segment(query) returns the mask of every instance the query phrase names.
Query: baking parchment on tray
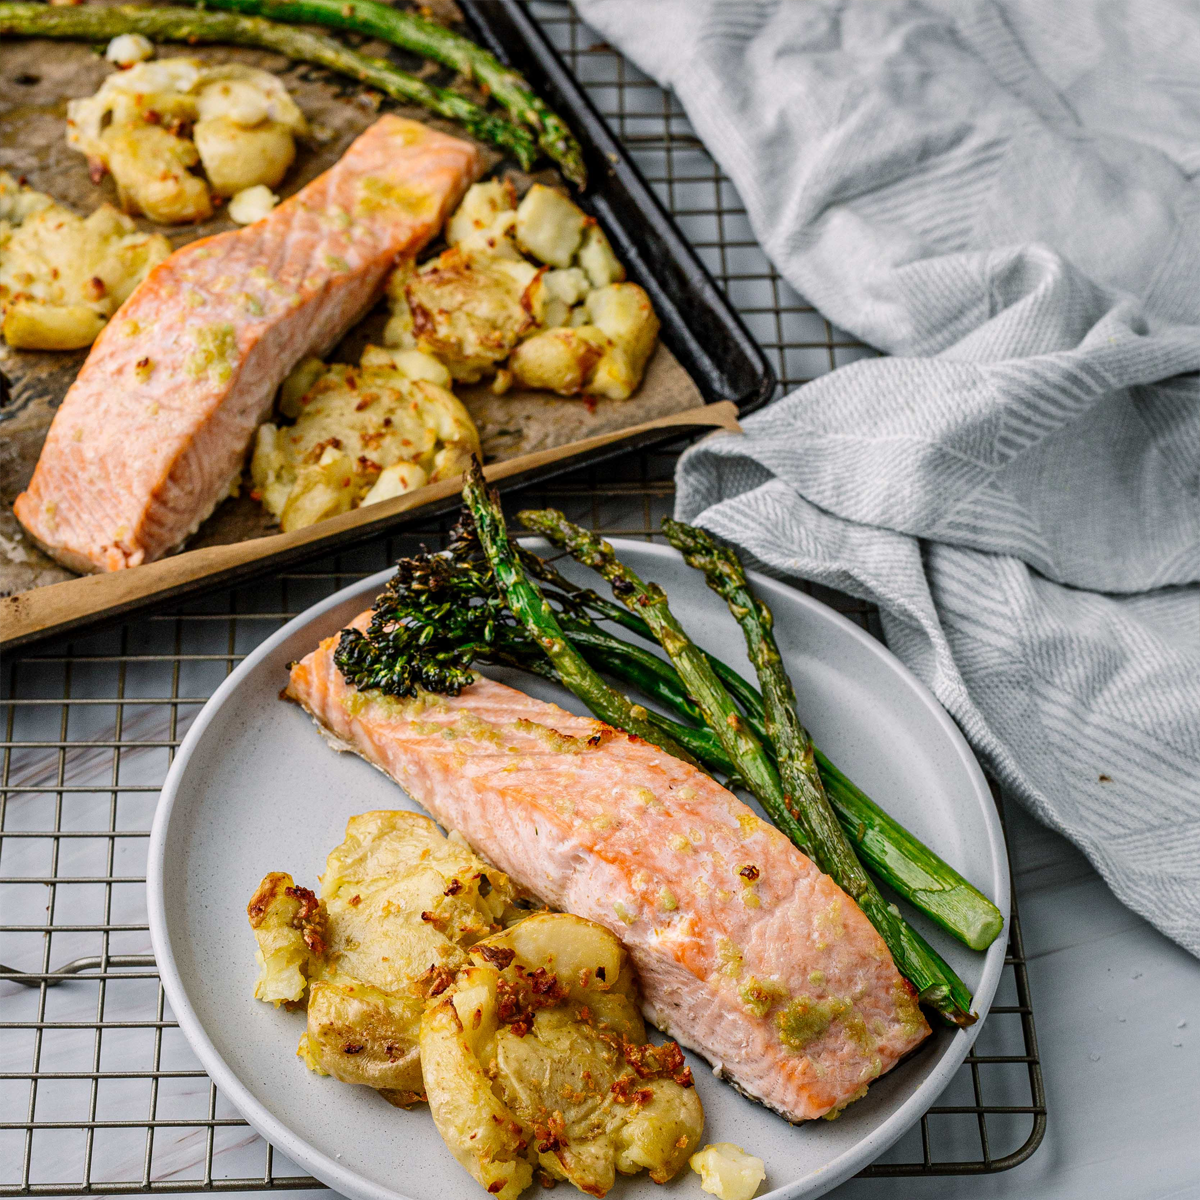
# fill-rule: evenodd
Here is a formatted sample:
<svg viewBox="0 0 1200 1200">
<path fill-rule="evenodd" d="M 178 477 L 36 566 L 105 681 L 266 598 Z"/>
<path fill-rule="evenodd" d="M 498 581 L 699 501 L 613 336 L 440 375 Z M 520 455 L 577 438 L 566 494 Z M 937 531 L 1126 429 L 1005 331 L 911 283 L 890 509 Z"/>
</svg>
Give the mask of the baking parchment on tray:
<svg viewBox="0 0 1200 1200">
<path fill-rule="evenodd" d="M 460 485 L 450 480 L 283 535 L 244 486 L 239 496 L 225 501 L 178 555 L 123 572 L 77 577 L 45 555 L 25 537 L 12 512 L 13 501 L 28 482 L 55 411 L 87 352 L 43 353 L 10 349 L 0 341 L 0 367 L 7 381 L 0 421 L 0 637 L 8 647 L 95 625 L 130 612 L 365 540 L 401 523 L 414 513 L 452 507 Z M 632 208 L 669 222 L 628 160 L 614 164 L 613 149 L 584 141 L 596 175 L 583 203 L 594 208 L 635 280 L 646 286 L 663 322 L 663 335 L 640 388 L 629 401 L 567 399 L 518 389 L 498 397 L 485 385 L 455 387 L 479 427 L 489 477 L 498 482 L 527 481 L 629 445 L 639 445 L 696 427 L 736 428 L 737 410 L 770 390 L 770 371 L 759 353 L 760 371 L 743 372 L 732 388 L 714 387 L 710 362 L 691 367 L 705 387 L 698 386 L 671 347 L 693 358 L 697 337 L 657 280 L 648 278 L 638 252 L 647 232 L 653 235 L 645 249 L 661 275 L 660 238 L 646 221 L 620 220 L 594 200 L 615 188 L 628 209 L 630 182 L 646 190 Z M 117 202 L 111 179 L 92 184 L 84 157 L 65 144 L 66 100 L 92 94 L 111 69 L 93 47 L 71 42 L 25 41 L 0 45 L 0 167 L 85 215 L 102 201 Z M 270 53 L 235 48 L 163 45 L 159 56 L 186 54 L 208 62 L 239 62 L 275 71 L 293 94 L 315 130 L 279 190 L 289 195 L 332 165 L 377 115 L 380 100 L 350 82 Z M 364 344 L 379 340 L 385 315 L 380 308 L 347 334 L 329 361 L 357 362 Z M 165 230 L 140 220 L 140 226 L 166 232 L 175 246 L 234 227 L 220 215 L 205 223 Z M 519 190 L 534 179 L 561 184 L 554 170 L 526 177 L 490 147 L 480 146 L 489 170 L 513 176 Z M 666 265 L 713 286 L 697 261 L 679 262 L 676 253 Z M 462 131 L 417 109 L 387 107 L 463 137 Z M 364 47 L 383 55 L 387 47 Z"/>
</svg>

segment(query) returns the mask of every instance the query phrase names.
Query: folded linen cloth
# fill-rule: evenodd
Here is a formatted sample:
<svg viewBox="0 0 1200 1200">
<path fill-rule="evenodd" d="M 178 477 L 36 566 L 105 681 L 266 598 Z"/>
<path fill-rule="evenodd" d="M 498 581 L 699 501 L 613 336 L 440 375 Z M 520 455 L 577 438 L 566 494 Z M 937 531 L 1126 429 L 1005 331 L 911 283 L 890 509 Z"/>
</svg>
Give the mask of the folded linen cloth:
<svg viewBox="0 0 1200 1200">
<path fill-rule="evenodd" d="M 745 435 L 713 436 L 679 463 L 677 512 L 737 544 L 752 562 L 779 576 L 809 578 L 878 603 L 888 645 L 936 694 L 1005 788 L 1082 848 L 1123 902 L 1200 956 L 1200 384 L 1200 17 L 1192 0 L 950 2 L 899 0 L 577 0 L 583 18 L 680 99 L 701 138 L 740 190 L 756 235 L 783 275 L 834 323 L 894 356 L 857 362 L 818 379 L 745 422 Z"/>
</svg>

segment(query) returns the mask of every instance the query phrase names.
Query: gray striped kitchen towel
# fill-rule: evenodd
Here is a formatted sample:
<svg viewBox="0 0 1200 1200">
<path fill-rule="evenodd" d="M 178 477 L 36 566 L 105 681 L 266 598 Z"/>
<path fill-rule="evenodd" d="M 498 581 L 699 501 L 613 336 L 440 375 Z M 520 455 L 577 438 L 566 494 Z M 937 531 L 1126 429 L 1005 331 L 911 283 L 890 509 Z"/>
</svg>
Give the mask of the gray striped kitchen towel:
<svg viewBox="0 0 1200 1200">
<path fill-rule="evenodd" d="M 784 276 L 834 323 L 893 356 L 848 364 L 747 419 L 744 435 L 708 438 L 679 464 L 677 513 L 729 539 L 771 574 L 815 580 L 878 603 L 889 646 L 934 692 L 1008 791 L 1082 848 L 1123 901 L 1197 956 L 1200 952 L 1200 265 L 1200 10 L 1192 0 L 1005 0 L 756 0 L 579 0 L 582 17 L 680 98 L 697 132 L 740 190 L 757 236 Z"/>
</svg>

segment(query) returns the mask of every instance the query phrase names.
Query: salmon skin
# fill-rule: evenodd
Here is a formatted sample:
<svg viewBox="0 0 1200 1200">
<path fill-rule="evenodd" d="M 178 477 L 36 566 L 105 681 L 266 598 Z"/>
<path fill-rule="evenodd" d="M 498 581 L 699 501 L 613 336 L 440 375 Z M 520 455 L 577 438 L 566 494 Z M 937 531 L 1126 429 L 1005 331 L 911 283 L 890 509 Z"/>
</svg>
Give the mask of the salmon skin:
<svg viewBox="0 0 1200 1200">
<path fill-rule="evenodd" d="M 551 906 L 605 925 L 624 943 L 639 972 L 648 1019 L 670 1037 L 697 1051 L 740 1090 L 795 1122 L 823 1116 L 851 1102 L 930 1033 L 910 985 L 898 974 L 885 944 L 854 902 L 783 835 L 707 775 L 650 744 L 481 676 L 455 698 L 425 693 L 405 701 L 351 688 L 334 664 L 335 636 L 291 668 L 287 695 L 307 709 L 337 749 L 352 750 L 386 773 L 448 829 L 459 831 L 478 852 Z"/>
<path fill-rule="evenodd" d="M 378 299 L 386 275 L 400 258 L 415 255 L 437 232 L 481 168 L 477 151 L 470 144 L 393 115 L 384 115 L 354 141 L 339 162 L 259 221 L 245 228 L 196 241 L 175 252 L 149 274 L 102 331 L 52 423 L 29 487 L 15 501 L 15 515 L 40 546 L 65 565 L 77 571 L 112 571 L 155 560 L 184 543 L 236 484 L 255 429 L 268 415 L 278 385 L 302 357 L 325 354 Z"/>
</svg>

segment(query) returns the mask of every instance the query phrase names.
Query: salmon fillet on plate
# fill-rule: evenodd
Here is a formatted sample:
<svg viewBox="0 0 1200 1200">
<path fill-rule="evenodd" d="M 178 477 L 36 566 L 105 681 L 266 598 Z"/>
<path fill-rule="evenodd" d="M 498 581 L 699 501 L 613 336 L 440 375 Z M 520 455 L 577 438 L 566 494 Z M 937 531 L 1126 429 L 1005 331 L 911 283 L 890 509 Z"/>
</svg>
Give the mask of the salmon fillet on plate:
<svg viewBox="0 0 1200 1200">
<path fill-rule="evenodd" d="M 268 415 L 279 383 L 304 356 L 325 354 L 378 299 L 387 274 L 401 258 L 415 255 L 437 232 L 481 168 L 477 150 L 470 144 L 393 115 L 384 115 L 354 141 L 339 162 L 259 221 L 245 228 L 194 242 L 178 250 L 152 271 L 103 329 L 53 421 L 30 484 L 13 505 L 17 518 L 40 546 L 65 565 L 78 571 L 112 571 L 152 561 L 181 546 L 236 484 L 254 431 Z"/>
<path fill-rule="evenodd" d="M 482 855 L 550 905 L 606 926 L 625 944 L 639 972 L 648 1018 L 666 1034 L 701 1054 L 741 1091 L 794 1121 L 820 1117 L 847 1105 L 930 1033 L 910 985 L 900 976 L 882 939 L 853 901 L 784 836 L 706 774 L 639 739 L 481 676 L 455 698 L 424 693 L 409 701 L 353 689 L 334 664 L 337 635 L 292 666 L 286 695 L 306 708 L 335 747 L 356 752 L 396 781 L 448 829 L 456 830 Z M 365 612 L 354 624 L 364 629 L 371 615 Z"/>
</svg>

